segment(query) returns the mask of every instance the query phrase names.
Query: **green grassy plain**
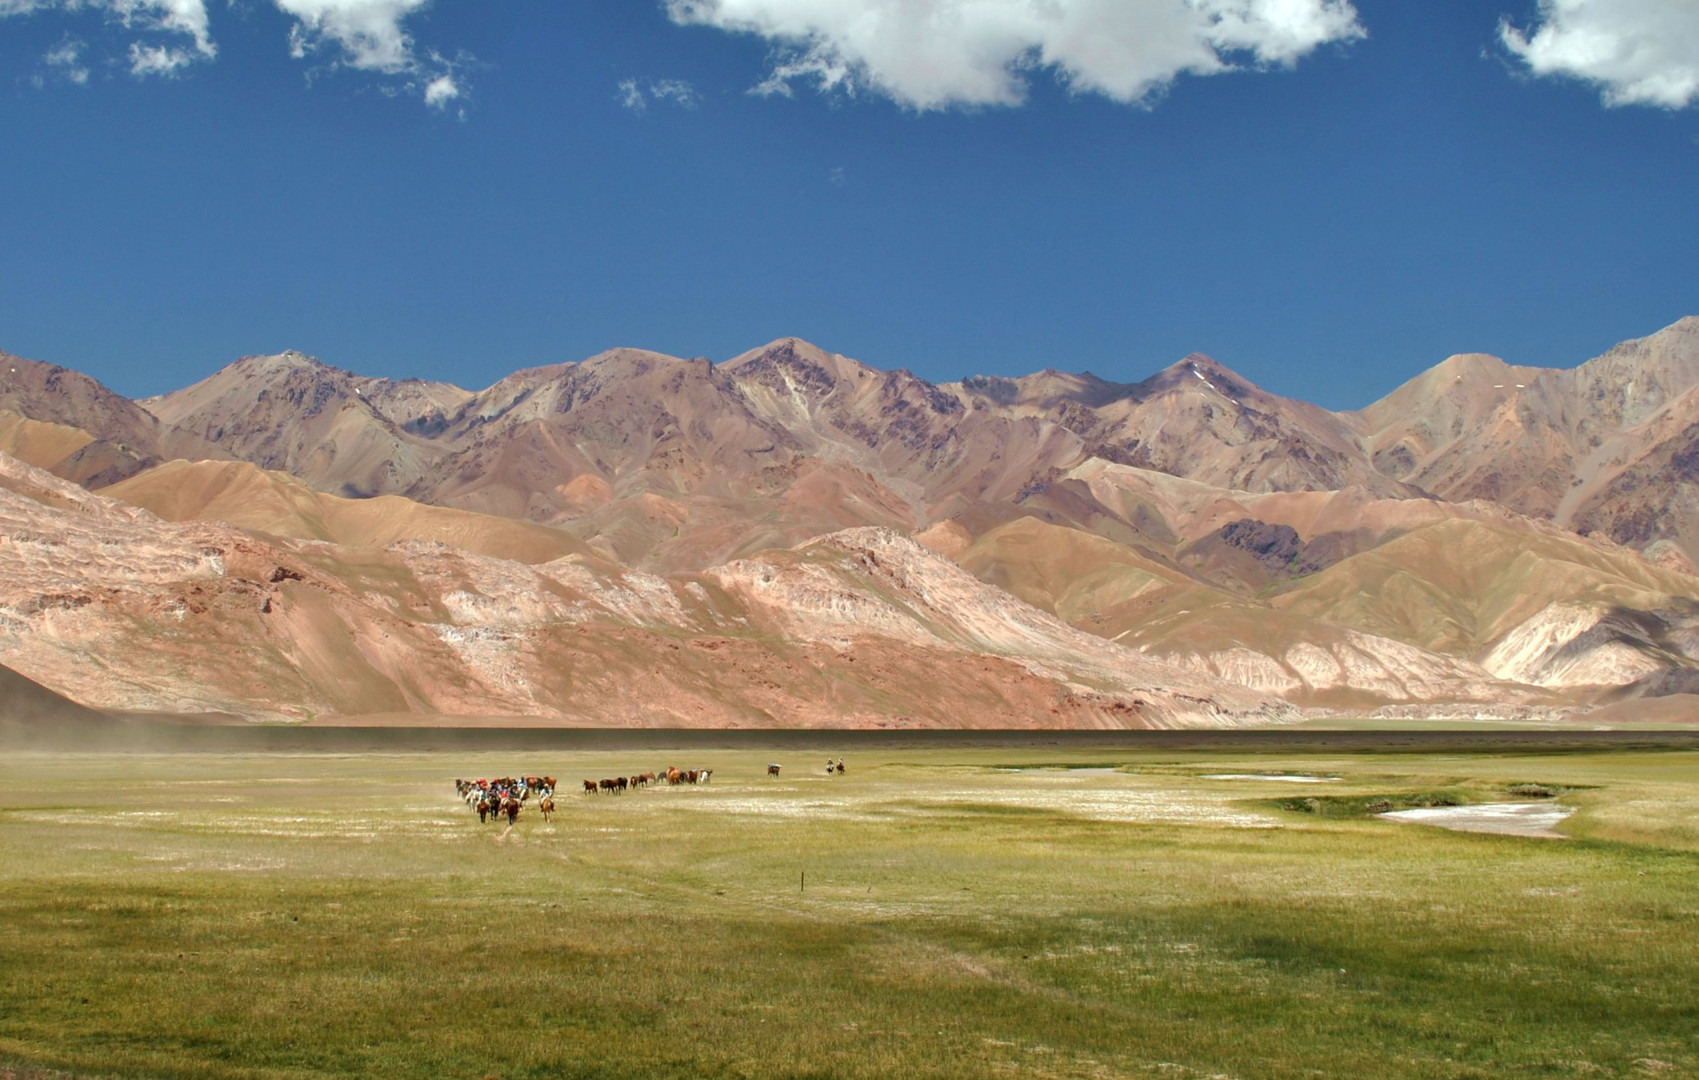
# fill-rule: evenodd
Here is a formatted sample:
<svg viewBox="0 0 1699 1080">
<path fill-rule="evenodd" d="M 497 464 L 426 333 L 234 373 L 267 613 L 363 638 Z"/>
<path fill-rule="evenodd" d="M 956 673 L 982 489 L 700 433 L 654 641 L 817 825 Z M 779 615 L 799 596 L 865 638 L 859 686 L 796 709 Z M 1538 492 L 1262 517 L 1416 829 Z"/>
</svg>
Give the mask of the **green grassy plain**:
<svg viewBox="0 0 1699 1080">
<path fill-rule="evenodd" d="M 841 778 L 821 775 L 824 753 L 738 750 L 349 754 L 4 754 L 0 768 L 0 1071 L 60 1070 L 82 1077 L 968 1077 L 1603 1077 L 1699 1075 L 1699 753 L 1269 754 L 1007 748 L 859 751 Z M 1352 815 L 1353 800 L 1442 791 L 1469 801 L 1502 801 L 1511 785 L 1543 783 L 1576 809 L 1561 840 L 1473 835 Z M 526 772 L 561 777 L 561 811 L 550 825 L 528 810 L 514 831 L 483 825 L 452 793 L 452 777 Z M 715 767 L 712 785 L 585 797 L 578 780 L 667 765 Z M 1337 775 L 1326 786 L 1202 778 L 1232 772 Z M 1280 809 L 1313 794 L 1346 811 L 1318 814 Z M 768 759 L 785 763 L 781 780 L 762 775 Z"/>
</svg>

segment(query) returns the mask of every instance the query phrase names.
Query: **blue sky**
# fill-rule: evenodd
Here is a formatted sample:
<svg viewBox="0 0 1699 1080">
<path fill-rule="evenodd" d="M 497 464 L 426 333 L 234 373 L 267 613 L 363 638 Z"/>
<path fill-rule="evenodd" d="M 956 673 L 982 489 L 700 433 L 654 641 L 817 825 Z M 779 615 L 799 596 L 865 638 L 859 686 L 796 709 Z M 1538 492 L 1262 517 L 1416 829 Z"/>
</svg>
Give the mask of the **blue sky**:
<svg viewBox="0 0 1699 1080">
<path fill-rule="evenodd" d="M 920 49 L 852 36 L 843 18 L 894 0 L 729 0 L 668 8 L 658 0 L 85 0 L 0 0 L 0 349 L 81 369 L 137 397 L 187 384 L 242 355 L 296 348 L 363 374 L 440 378 L 479 388 L 511 370 L 630 345 L 717 359 L 792 334 L 883 368 L 905 367 L 934 380 L 1055 367 L 1130 381 L 1201 350 L 1274 391 L 1336 407 L 1359 407 L 1454 351 L 1489 350 L 1518 363 L 1568 366 L 1699 310 L 1699 24 L 1688 0 L 1553 0 L 1517 3 L 1296 0 L 1335 20 L 1319 41 L 1253 29 L 1248 47 L 1193 48 L 1236 69 L 1164 80 L 1160 61 L 1097 55 L 1093 43 L 1175 31 L 1179 0 L 1078 0 L 1085 35 L 1045 37 L 990 19 L 982 38 L 970 23 L 1022 0 L 930 0 L 963 8 L 962 41 Z M 1591 68 L 1571 39 L 1620 25 L 1659 44 Z M 1023 68 L 984 60 L 985 42 L 1029 51 Z M 750 91 L 790 70 L 786 93 Z M 1211 0 L 1228 10 L 1267 0 Z"/>
</svg>

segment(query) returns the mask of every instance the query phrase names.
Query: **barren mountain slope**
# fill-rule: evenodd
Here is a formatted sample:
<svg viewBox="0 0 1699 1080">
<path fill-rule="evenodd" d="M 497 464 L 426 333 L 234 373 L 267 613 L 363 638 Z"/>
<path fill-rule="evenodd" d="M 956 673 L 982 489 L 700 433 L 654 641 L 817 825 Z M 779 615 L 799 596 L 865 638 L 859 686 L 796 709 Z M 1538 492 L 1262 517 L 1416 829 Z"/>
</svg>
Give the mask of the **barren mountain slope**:
<svg viewBox="0 0 1699 1080">
<path fill-rule="evenodd" d="M 840 528 L 868 524 L 912 526 L 913 505 L 842 454 L 809 455 L 798 435 L 752 408 L 724 367 L 625 348 L 586 361 L 509 378 L 463 406 L 441 438 L 458 448 L 408 493 L 425 501 L 564 525 L 623 561 L 659 569 L 700 568 L 767 546 L 783 546 Z"/>
<path fill-rule="evenodd" d="M 828 460 L 850 462 L 910 499 L 917 518 L 949 516 L 956 508 L 981 501 L 1002 501 L 1014 498 L 1038 479 L 1083 458 L 1081 439 L 1061 425 L 1034 416 L 1013 416 L 966 399 L 948 387 L 934 386 L 904 370 L 882 372 L 793 338 L 777 341 L 722 364 L 751 407 L 781 423 L 804 451 Z"/>
<path fill-rule="evenodd" d="M 62 424 L 32 420 L 10 410 L 0 410 L 0 451 L 34 466 L 52 471 L 54 466 L 66 460 L 95 441 L 94 437 L 82 429 Z"/>
<path fill-rule="evenodd" d="M 16 419 L 6 423 L 16 438 L 30 439 L 30 445 L 20 446 L 57 475 L 93 486 L 113 482 L 160 461 L 176 457 L 223 458 L 229 454 L 199 438 L 162 423 L 140 406 L 113 392 L 92 378 L 62 367 L 34 362 L 0 352 L 0 413 L 87 433 L 88 439 L 55 462 L 44 460 L 48 447 L 40 438 L 42 431 L 19 432 Z"/>
<path fill-rule="evenodd" d="M 364 378 L 326 365 L 292 350 L 278 355 L 245 357 L 196 384 L 141 403 L 162 421 L 201 436 L 239 458 L 267 469 L 285 471 L 324 491 L 361 496 L 394 493 L 410 486 L 444 451 L 422 435 L 441 423 L 444 409 L 460 406 L 470 395 L 465 391 L 443 384 Z"/>
<path fill-rule="evenodd" d="M 1355 485 L 1386 495 L 1410 495 L 1408 487 L 1376 471 L 1362 456 L 1350 425 L 1320 407 L 1270 394 L 1208 357 L 1196 353 L 1139 383 L 1121 386 L 1083 377 L 1071 379 L 1049 372 L 1023 380 L 972 379 L 948 388 L 983 406 L 1041 415 L 1076 432 L 1090 456 L 1181 476 L 1218 487 L 1253 492 L 1339 489 Z"/>
<path fill-rule="evenodd" d="M 747 604 L 753 618 L 789 639 L 843 646 L 872 635 L 923 649 L 941 649 L 1005 657 L 1037 674 L 1061 681 L 1076 698 L 1072 707 L 1092 719 L 1085 726 L 1169 726 L 1203 723 L 1219 725 L 1275 719 L 1283 712 L 1270 698 L 1206 676 L 1181 677 L 1178 669 L 1073 628 L 964 572 L 960 567 L 889 530 L 865 528 L 836 533 L 787 552 L 771 552 L 709 571 L 708 577 Z"/>
<path fill-rule="evenodd" d="M 887 531 L 859 530 L 696 577 L 660 578 L 571 557 L 533 566 L 412 541 L 377 550 L 261 538 L 220 524 L 171 524 L 0 455 L 0 659 L 26 676 L 97 707 L 220 712 L 272 720 L 399 712 L 535 717 L 548 722 L 621 725 L 1118 726 L 1243 723 L 1288 715 L 1280 702 L 1152 661 L 1084 635 L 973 579 L 954 565 Z"/>
<path fill-rule="evenodd" d="M 1582 533 L 1598 532 L 1688 570 L 1699 564 L 1699 387 L 1660 408 L 1640 424 L 1607 439 L 1589 455 L 1555 513 L 1556 523 Z"/>
<path fill-rule="evenodd" d="M 1486 354 L 1454 355 L 1352 417 L 1362 432 L 1362 444 L 1379 470 L 1442 497 L 1457 499 L 1518 495 L 1530 483 L 1538 484 L 1551 468 L 1567 475 L 1571 455 L 1565 434 L 1555 432 L 1556 441 L 1547 441 L 1528 431 L 1518 410 L 1528 388 L 1549 370 L 1514 366 Z"/>
<path fill-rule="evenodd" d="M 280 537 L 327 541 L 351 547 L 383 547 L 402 540 L 433 540 L 468 552 L 530 563 L 548 562 L 571 554 L 589 554 L 589 548 L 568 532 L 520 521 L 422 504 L 394 495 L 354 501 L 318 492 L 287 473 L 265 471 L 245 462 L 199 462 L 173 461 L 101 490 L 101 494 L 148 509 L 167 521 L 215 521 Z"/>
<path fill-rule="evenodd" d="M 1552 603 L 1498 639 L 1480 658 L 1483 666 L 1502 678 L 1552 688 L 1609 687 L 1627 691 L 1630 696 L 1658 696 L 1699 691 L 1699 607 L 1689 602 L 1648 612 L 1599 600 L 1560 600 Z"/>
<path fill-rule="evenodd" d="M 1023 517 L 1000 526 L 975 539 L 954 561 L 977 577 L 1075 625 L 1083 618 L 1114 606 L 1175 586 L 1193 587 L 1202 584 L 1174 568 L 1147 557 L 1133 549 L 1088 532 Z"/>
<path fill-rule="evenodd" d="M 1620 542 L 1644 549 L 1666 538 L 1681 544 L 1690 560 L 1699 556 L 1693 533 L 1693 477 L 1683 472 L 1684 454 L 1699 440 L 1699 320 L 1690 316 L 1646 338 L 1628 341 L 1575 369 L 1513 368 L 1494 358 L 1475 355 L 1454 357 L 1350 418 L 1360 431 L 1363 446 L 1382 470 L 1450 500 L 1483 499 L 1584 530 L 1599 529 Z"/>
<path fill-rule="evenodd" d="M 1548 618 L 1553 604 L 1630 612 L 1699 611 L 1699 579 L 1650 564 L 1633 551 L 1575 537 L 1554 528 L 1537 533 L 1511 520 L 1501 523 L 1458 519 L 1419 529 L 1299 581 L 1271 599 L 1281 611 L 1332 622 L 1454 656 L 1486 660 L 1495 645 L 1536 619 Z M 1501 659 L 1487 665 L 1507 676 L 1525 674 L 1530 670 Z"/>
<path fill-rule="evenodd" d="M 788 460 L 792 449 L 779 426 L 747 409 L 726 378 L 707 359 L 686 360 L 637 349 L 614 349 L 577 364 L 538 371 L 541 381 L 504 382 L 472 397 L 450 420 L 443 438 L 457 447 L 461 456 L 476 455 L 535 423 L 582 452 L 595 472 L 617 489 L 636 482 L 663 494 L 726 493 L 750 473 Z M 432 479 L 426 489 L 431 501 L 453 502 L 463 468 Z M 522 476 L 505 479 L 530 491 Z"/>
<path fill-rule="evenodd" d="M 1418 701 L 1532 703 L 1541 696 L 1505 682 L 1474 663 L 1313 618 L 1277 610 L 1269 604 L 1210 587 L 1098 536 L 1026 518 L 984 534 L 956 558 L 967 569 L 1079 627 L 1152 656 L 1305 705 L 1352 709 Z"/>
<path fill-rule="evenodd" d="M 1033 492 L 1019 503 L 1024 513 L 1107 537 L 1181 573 L 1239 593 L 1252 594 L 1297 575 L 1313 572 L 1411 529 L 1458 517 L 1503 517 L 1495 511 L 1428 498 L 1386 498 L 1363 490 L 1252 493 L 1221 488 L 1153 471 L 1091 459 Z"/>
</svg>

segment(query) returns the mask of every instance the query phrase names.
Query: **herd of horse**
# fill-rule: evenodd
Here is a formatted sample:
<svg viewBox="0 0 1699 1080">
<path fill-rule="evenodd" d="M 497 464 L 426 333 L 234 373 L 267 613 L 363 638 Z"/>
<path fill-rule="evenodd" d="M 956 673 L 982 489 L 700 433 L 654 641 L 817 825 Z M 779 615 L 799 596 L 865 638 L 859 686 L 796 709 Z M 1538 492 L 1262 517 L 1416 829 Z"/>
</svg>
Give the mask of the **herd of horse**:
<svg viewBox="0 0 1699 1080">
<path fill-rule="evenodd" d="M 522 808 L 534 795 L 537 799 L 537 809 L 545 822 L 551 821 L 556 808 L 554 798 L 556 779 L 551 776 L 528 775 L 519 777 L 456 779 L 454 783 L 458 795 L 477 812 L 480 822 L 499 821 L 504 816 L 510 826 L 516 824 Z M 675 786 L 686 784 L 694 785 L 709 783 L 714 772 L 712 768 L 685 769 L 669 766 L 664 769 L 617 777 L 581 781 L 587 795 L 616 794 L 662 782 Z M 828 774 L 845 772 L 842 758 L 835 760 L 828 759 L 826 769 Z M 767 776 L 778 777 L 780 764 L 767 764 Z"/>
<path fill-rule="evenodd" d="M 669 765 L 663 770 L 596 780 L 582 780 L 584 792 L 591 795 L 600 793 L 617 794 L 628 790 L 646 787 L 652 783 L 664 782 L 670 785 L 709 783 L 713 773 L 713 769 L 691 769 L 683 770 Z"/>
</svg>

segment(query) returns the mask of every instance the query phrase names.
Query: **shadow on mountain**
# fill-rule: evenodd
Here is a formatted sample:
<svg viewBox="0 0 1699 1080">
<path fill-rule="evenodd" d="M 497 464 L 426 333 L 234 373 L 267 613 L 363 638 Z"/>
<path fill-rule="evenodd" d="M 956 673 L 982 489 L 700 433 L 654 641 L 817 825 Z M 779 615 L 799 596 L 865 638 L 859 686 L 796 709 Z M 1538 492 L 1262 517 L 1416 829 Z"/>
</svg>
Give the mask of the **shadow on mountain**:
<svg viewBox="0 0 1699 1080">
<path fill-rule="evenodd" d="M 65 750 L 140 750 L 171 747 L 193 738 L 193 730 L 241 724 L 238 718 L 222 713 L 183 715 L 136 712 L 108 712 L 85 707 L 4 666 L 0 666 L 0 746 L 9 749 Z"/>
<path fill-rule="evenodd" d="M 87 708 L 60 695 L 4 666 L 0 666 L 0 742 L 9 745 L 24 743 L 47 745 L 57 743 L 72 744 L 89 735 L 113 731 L 121 726 L 122 721 L 108 714 Z"/>
</svg>

